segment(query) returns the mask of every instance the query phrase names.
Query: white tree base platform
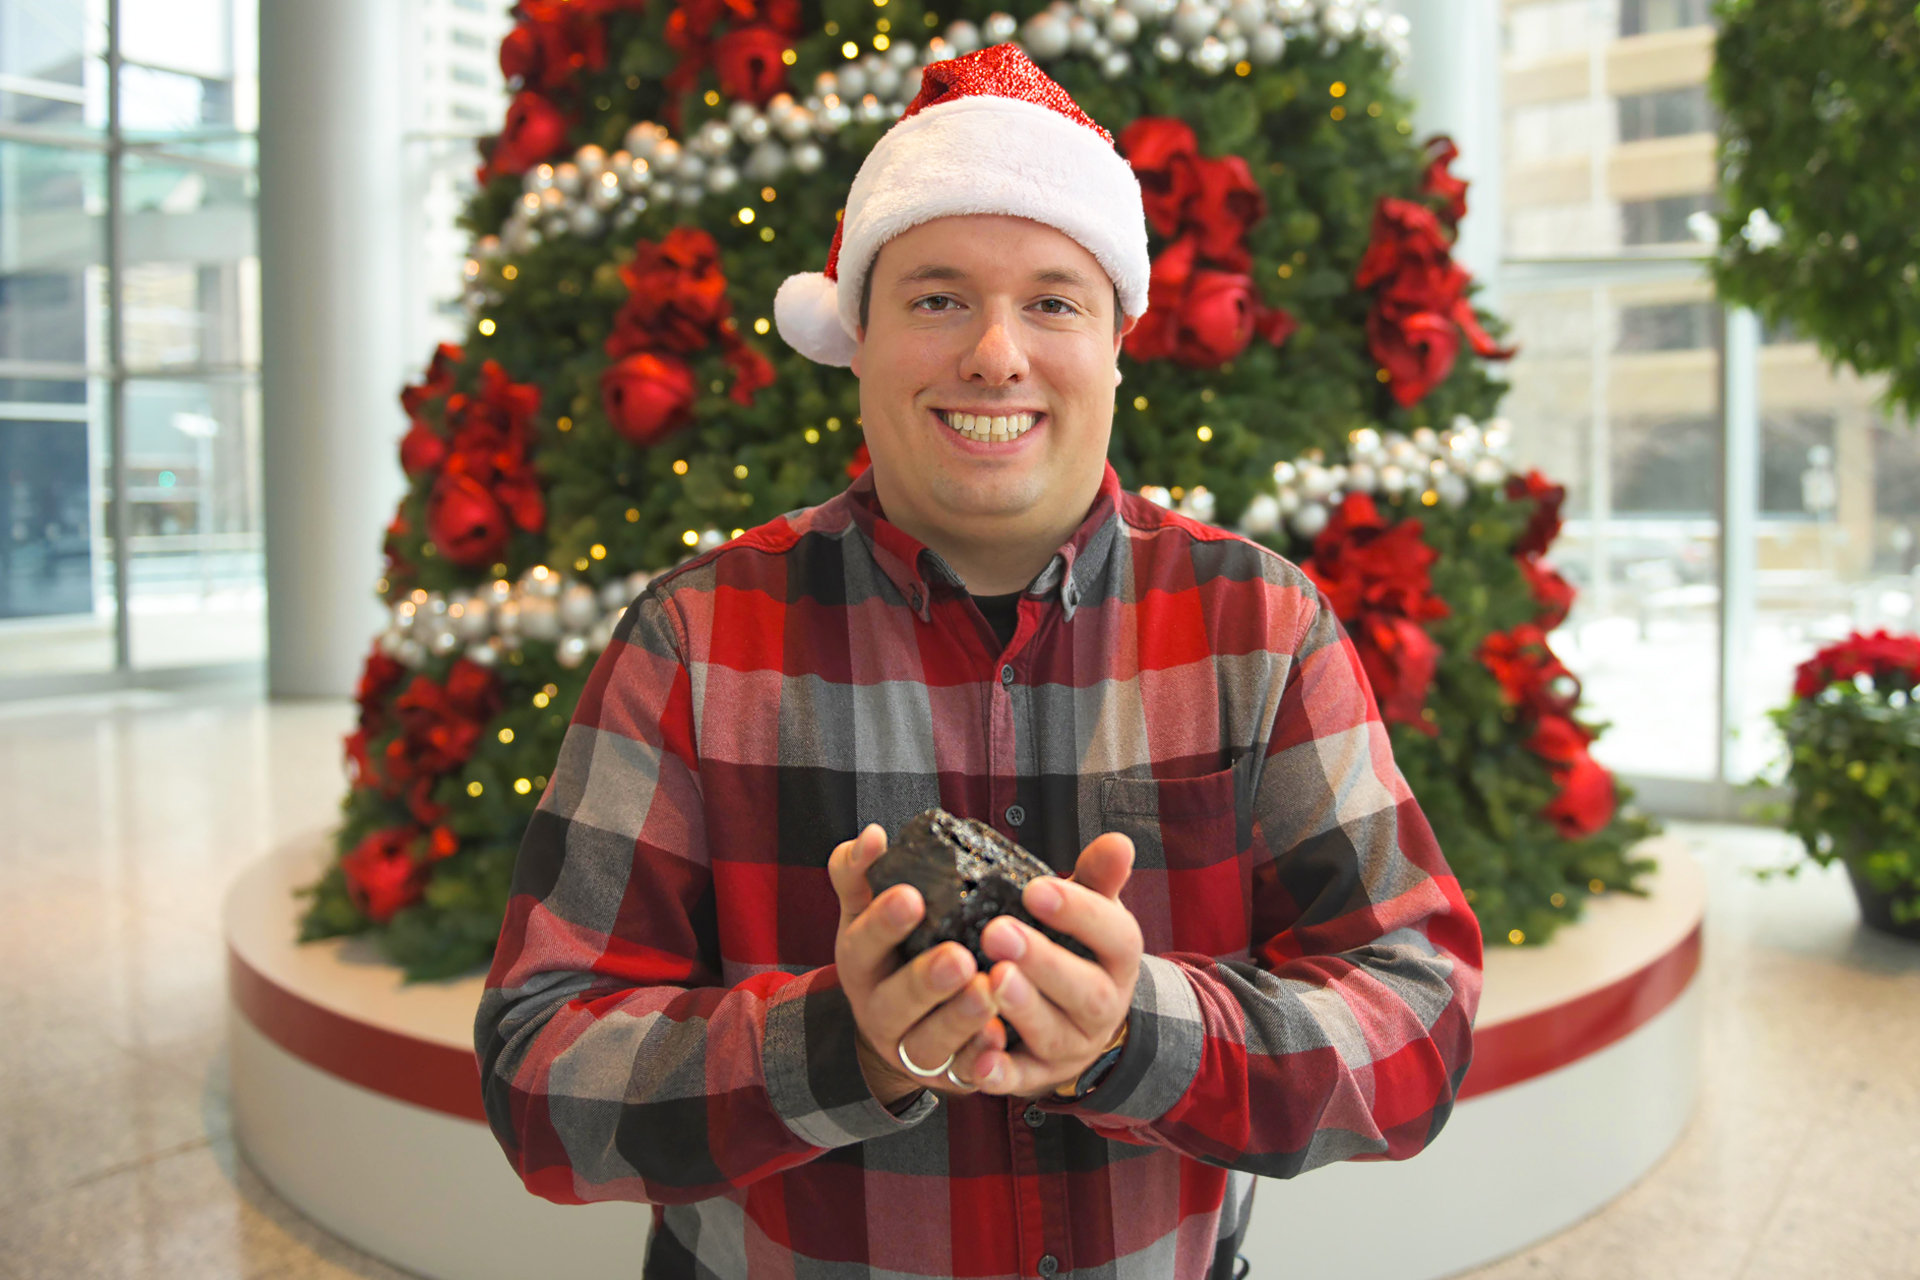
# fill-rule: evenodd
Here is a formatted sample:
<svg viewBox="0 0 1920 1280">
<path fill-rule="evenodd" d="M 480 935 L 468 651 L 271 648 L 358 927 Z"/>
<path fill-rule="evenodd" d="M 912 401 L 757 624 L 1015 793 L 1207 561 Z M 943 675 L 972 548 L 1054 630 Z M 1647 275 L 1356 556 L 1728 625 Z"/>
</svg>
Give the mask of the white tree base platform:
<svg viewBox="0 0 1920 1280">
<path fill-rule="evenodd" d="M 1705 889 L 1700 870 L 1677 842 L 1655 839 L 1643 851 L 1660 861 L 1647 898 L 1607 896 L 1541 949 L 1490 948 L 1473 1065 L 1452 1119 L 1431 1148 L 1407 1163 L 1342 1164 L 1258 1188 L 1246 1249 L 1254 1277 L 1339 1275 L 1345 1280 L 1422 1280 L 1449 1275 L 1526 1247 L 1599 1209 L 1643 1175 L 1677 1141 L 1696 1100 L 1701 1017 L 1698 974 Z M 236 880 L 224 909 L 230 968 L 230 1058 L 236 1133 L 249 1159 L 291 1204 L 357 1247 L 436 1280 L 519 1280 L 528 1275 L 637 1275 L 650 1213 L 640 1205 L 555 1206 L 524 1191 L 483 1122 L 470 1032 L 481 979 L 408 986 L 361 942 L 296 943 L 296 887 L 315 880 L 328 852 L 319 837 L 305 847 L 261 861 Z"/>
</svg>

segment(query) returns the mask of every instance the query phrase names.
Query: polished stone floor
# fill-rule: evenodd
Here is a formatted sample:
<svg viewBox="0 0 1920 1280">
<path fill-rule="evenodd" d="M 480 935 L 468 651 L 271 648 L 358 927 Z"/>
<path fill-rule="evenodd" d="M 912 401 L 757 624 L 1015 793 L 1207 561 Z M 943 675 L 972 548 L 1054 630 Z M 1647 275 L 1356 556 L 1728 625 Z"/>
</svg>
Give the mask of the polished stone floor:
<svg viewBox="0 0 1920 1280">
<path fill-rule="evenodd" d="M 328 823 L 341 787 L 337 743 L 351 716 L 346 703 L 276 704 L 196 692 L 0 705 L 0 973 L 0 1280 L 401 1276 L 314 1228 L 251 1172 L 231 1142 L 223 1065 L 224 973 L 217 915 L 224 887 L 239 867 Z M 1920 948 L 1861 931 L 1843 878 L 1821 874 L 1761 884 L 1749 870 L 1783 861 L 1792 848 L 1777 831 L 1677 825 L 1708 871 L 1705 1076 L 1699 1112 L 1674 1152 L 1614 1204 L 1560 1236 L 1470 1275 L 1477 1280 L 1909 1280 L 1920 1275 Z"/>
</svg>

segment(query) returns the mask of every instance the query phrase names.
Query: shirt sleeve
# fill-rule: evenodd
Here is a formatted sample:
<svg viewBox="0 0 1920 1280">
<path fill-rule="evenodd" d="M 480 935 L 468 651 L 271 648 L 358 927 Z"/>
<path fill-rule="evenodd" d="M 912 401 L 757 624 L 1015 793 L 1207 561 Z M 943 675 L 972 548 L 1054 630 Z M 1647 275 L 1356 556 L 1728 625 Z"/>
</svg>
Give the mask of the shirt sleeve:
<svg viewBox="0 0 1920 1280">
<path fill-rule="evenodd" d="M 560 1202 L 622 1199 L 675 1204 L 709 1198 L 813 1159 L 826 1150 L 902 1130 L 924 1118 L 936 1101 L 926 1093 L 896 1116 L 872 1096 L 857 1061 L 855 1022 L 832 965 L 801 974 L 764 973 L 729 987 L 721 983 L 715 894 L 705 830 L 685 642 L 670 605 L 649 592 L 632 606 L 590 675 L 545 791 L 521 844 L 502 931 L 476 1019 L 475 1038 L 487 1121 L 528 1189 Z"/>
<path fill-rule="evenodd" d="M 1268 1176 L 1288 1177 L 1340 1159 L 1406 1159 L 1434 1139 L 1448 1116 L 1471 1059 L 1471 1028 L 1481 989 L 1482 941 L 1479 926 L 1392 756 L 1390 743 L 1351 641 L 1321 596 L 1295 642 L 1253 802 L 1251 959 L 1232 963 L 1184 954 L 1145 957 L 1136 989 L 1126 1050 L 1103 1082 L 1072 1113 L 1109 1138 L 1164 1146 L 1205 1162 Z"/>
</svg>

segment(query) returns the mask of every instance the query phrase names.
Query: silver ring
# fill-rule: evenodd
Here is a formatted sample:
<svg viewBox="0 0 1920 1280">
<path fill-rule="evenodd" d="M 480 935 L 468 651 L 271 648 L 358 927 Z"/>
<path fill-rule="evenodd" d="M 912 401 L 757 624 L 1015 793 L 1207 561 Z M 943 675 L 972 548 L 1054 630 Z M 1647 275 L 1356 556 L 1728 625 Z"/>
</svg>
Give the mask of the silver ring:
<svg viewBox="0 0 1920 1280">
<path fill-rule="evenodd" d="M 950 1066 L 944 1070 L 947 1081 L 958 1088 L 965 1090 L 973 1090 L 976 1086 L 972 1083 L 961 1079 Z"/>
<path fill-rule="evenodd" d="M 928 1079 L 937 1077 L 950 1068 L 958 1052 L 948 1054 L 948 1058 L 934 1068 L 924 1068 L 912 1061 L 906 1050 L 903 1039 L 897 1045 L 897 1056 L 903 1067 L 914 1076 Z"/>
</svg>

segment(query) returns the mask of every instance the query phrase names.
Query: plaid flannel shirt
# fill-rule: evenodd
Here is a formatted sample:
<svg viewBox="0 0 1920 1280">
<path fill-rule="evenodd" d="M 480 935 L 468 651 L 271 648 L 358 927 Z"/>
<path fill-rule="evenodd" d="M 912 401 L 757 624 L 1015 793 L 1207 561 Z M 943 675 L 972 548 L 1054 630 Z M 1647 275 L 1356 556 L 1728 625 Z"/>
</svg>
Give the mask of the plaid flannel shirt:
<svg viewBox="0 0 1920 1280">
<path fill-rule="evenodd" d="M 1285 1178 L 1334 1160 L 1407 1158 L 1439 1132 L 1468 1065 L 1482 959 L 1479 928 L 1398 769 L 1353 648 L 1309 579 L 1293 564 L 1245 540 L 1123 493 L 1111 468 L 1085 522 L 1020 599 L 1017 632 L 1004 648 L 945 562 L 883 518 L 868 474 L 833 501 L 780 518 L 659 577 L 630 608 L 590 677 L 525 841 L 475 1032 L 488 1118 L 525 1186 L 554 1201 L 641 1200 L 654 1204 L 648 1277 L 1093 1276 L 1150 1280 L 1226 1275 L 1247 1225 L 1254 1174 Z M 871 821 L 891 830 L 930 805 L 990 822 L 1065 874 L 1097 833 L 1125 831 L 1138 851 L 1122 900 L 1140 922 L 1146 947 L 1122 1058 L 1087 1100 L 1073 1104 L 923 1093 L 894 1113 L 871 1095 L 856 1059 L 856 1028 L 833 962 L 839 907 L 825 867 L 832 848 Z"/>
</svg>

